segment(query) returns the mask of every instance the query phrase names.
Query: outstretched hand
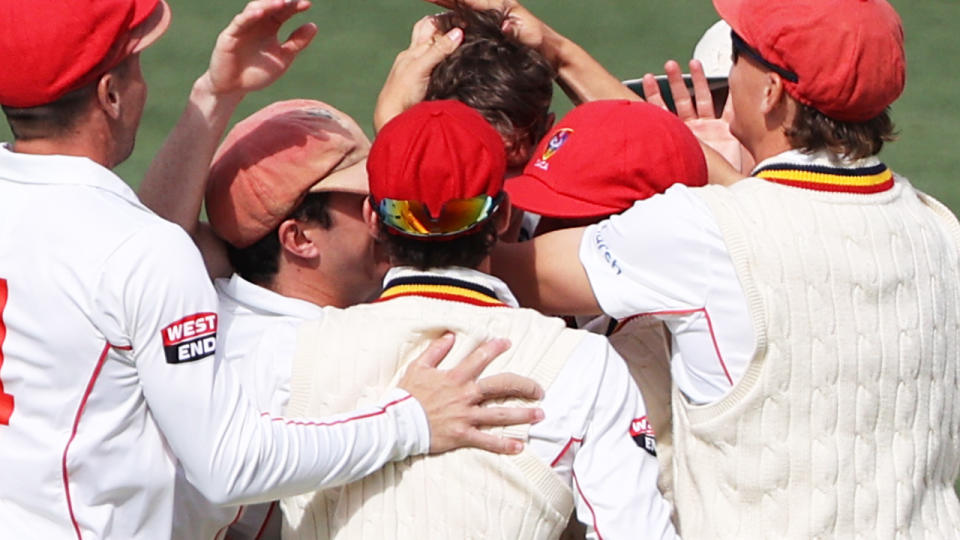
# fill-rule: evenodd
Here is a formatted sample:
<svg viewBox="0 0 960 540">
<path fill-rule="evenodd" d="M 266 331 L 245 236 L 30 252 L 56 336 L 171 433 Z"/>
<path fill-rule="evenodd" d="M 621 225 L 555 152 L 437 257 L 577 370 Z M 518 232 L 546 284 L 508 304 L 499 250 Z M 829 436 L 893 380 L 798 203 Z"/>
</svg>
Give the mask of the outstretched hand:
<svg viewBox="0 0 960 540">
<path fill-rule="evenodd" d="M 441 370 L 436 368 L 453 346 L 454 338 L 452 334 L 447 334 L 433 342 L 421 356 L 411 363 L 399 384 L 421 404 L 428 418 L 431 434 L 430 453 L 435 454 L 462 447 L 474 447 L 498 453 L 511 454 L 519 453 L 523 447 L 521 442 L 481 431 L 482 427 L 505 426 L 539 422 L 544 416 L 540 408 L 484 407 L 483 403 L 492 399 L 513 398 L 536 400 L 542 399 L 543 391 L 533 380 L 513 374 L 504 373 L 477 380 L 485 368 L 498 356 L 509 348 L 509 341 L 501 339 L 489 341 L 479 346 L 453 369 Z"/>
<path fill-rule="evenodd" d="M 435 23 L 435 16 L 426 16 L 416 23 L 413 29 L 410 47 L 398 54 L 379 95 L 374 113 L 374 130 L 378 131 L 393 118 L 424 99 L 433 69 L 459 46 L 463 39 L 463 31 L 459 28 L 454 28 L 445 34 L 440 33 Z"/>
<path fill-rule="evenodd" d="M 311 5 L 309 0 L 256 0 L 247 4 L 243 11 L 236 16 L 217 39 L 206 76 L 209 80 L 212 92 L 216 94 L 244 94 L 267 87 L 285 73 L 299 53 L 307 47 L 319 31 L 314 23 L 307 23 L 297 28 L 282 42 L 277 36 L 282 25 L 296 14 L 307 10 Z"/>
<path fill-rule="evenodd" d="M 752 169 L 753 161 L 750 155 L 730 131 L 730 124 L 734 113 L 733 108 L 728 101 L 718 119 L 709 85 L 702 64 L 699 60 L 691 60 L 689 65 L 693 89 L 692 97 L 683 79 L 682 71 L 677 61 L 671 60 L 664 65 L 677 116 L 685 122 L 706 148 L 715 151 L 714 155 L 707 154 L 707 159 L 712 183 L 728 184 L 740 179 Z M 661 93 L 655 77 L 649 73 L 644 76 L 642 81 L 645 98 L 648 102 L 666 109 L 666 102 Z"/>
</svg>

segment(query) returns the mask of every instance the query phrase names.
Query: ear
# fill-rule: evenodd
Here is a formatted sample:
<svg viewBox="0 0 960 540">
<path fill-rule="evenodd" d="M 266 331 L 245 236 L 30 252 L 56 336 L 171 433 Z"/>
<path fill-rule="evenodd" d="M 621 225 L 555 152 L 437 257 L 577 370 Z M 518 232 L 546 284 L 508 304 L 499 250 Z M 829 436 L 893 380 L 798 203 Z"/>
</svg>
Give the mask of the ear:
<svg viewBox="0 0 960 540">
<path fill-rule="evenodd" d="M 108 117 L 115 120 L 120 117 L 121 107 L 121 103 L 118 78 L 111 72 L 107 72 L 98 79 L 96 90 L 97 100 L 100 107 Z"/>
<path fill-rule="evenodd" d="M 301 222 L 293 219 L 287 219 L 281 223 L 278 229 L 278 235 L 281 247 L 285 251 L 299 258 L 306 259 L 313 259 L 320 256 L 320 249 L 315 243 Z"/>
<path fill-rule="evenodd" d="M 379 240 L 381 234 L 379 217 L 373 206 L 372 198 L 368 196 L 364 201 L 362 213 L 364 221 L 367 227 L 368 232 L 372 238 Z"/>
<path fill-rule="evenodd" d="M 771 71 L 764 72 L 764 79 L 763 94 L 761 102 L 761 110 L 767 116 L 784 102 L 785 90 L 782 77 L 778 74 Z"/>
</svg>

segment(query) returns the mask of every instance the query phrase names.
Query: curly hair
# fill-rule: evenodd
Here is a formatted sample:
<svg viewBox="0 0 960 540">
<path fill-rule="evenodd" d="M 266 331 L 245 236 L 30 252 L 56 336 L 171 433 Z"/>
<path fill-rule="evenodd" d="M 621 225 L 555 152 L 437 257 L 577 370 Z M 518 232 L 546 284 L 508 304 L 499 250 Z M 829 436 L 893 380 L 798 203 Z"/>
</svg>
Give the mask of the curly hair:
<svg viewBox="0 0 960 540">
<path fill-rule="evenodd" d="M 456 99 L 476 109 L 494 126 L 504 139 L 510 167 L 524 165 L 533 149 L 548 130 L 548 113 L 553 95 L 553 80 L 556 74 L 548 61 L 536 50 L 511 40 L 502 34 L 501 27 L 507 16 L 506 12 L 494 10 L 473 11 L 458 4 L 448 15 L 437 18 L 437 24 L 443 33 L 457 26 L 464 30 L 464 41 L 455 51 L 436 66 L 431 76 L 426 95 L 427 100 Z"/>
</svg>

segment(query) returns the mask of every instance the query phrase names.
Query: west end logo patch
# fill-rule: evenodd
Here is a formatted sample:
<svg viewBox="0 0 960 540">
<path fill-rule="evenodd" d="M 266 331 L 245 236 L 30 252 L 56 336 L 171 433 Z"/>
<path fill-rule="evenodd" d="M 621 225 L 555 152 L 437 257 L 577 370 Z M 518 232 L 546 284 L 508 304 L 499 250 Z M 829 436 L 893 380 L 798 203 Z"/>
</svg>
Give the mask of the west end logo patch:
<svg viewBox="0 0 960 540">
<path fill-rule="evenodd" d="M 549 170 L 549 161 L 567 141 L 574 130 L 570 128 L 562 128 L 550 139 L 540 159 L 535 162 L 534 166 L 545 171 Z"/>
<path fill-rule="evenodd" d="M 184 318 L 168 326 L 161 331 L 166 361 L 171 364 L 177 364 L 199 360 L 213 355 L 216 347 L 217 317 L 216 313 L 199 313 Z"/>
<path fill-rule="evenodd" d="M 655 433 L 646 416 L 631 420 L 629 432 L 636 444 L 653 456 L 657 456 Z"/>
</svg>

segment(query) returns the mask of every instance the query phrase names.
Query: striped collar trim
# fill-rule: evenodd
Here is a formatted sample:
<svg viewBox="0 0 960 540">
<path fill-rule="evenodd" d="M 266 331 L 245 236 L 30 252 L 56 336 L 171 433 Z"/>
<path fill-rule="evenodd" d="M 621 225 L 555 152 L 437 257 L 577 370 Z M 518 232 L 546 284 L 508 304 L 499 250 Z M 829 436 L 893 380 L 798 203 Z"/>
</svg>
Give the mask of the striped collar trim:
<svg viewBox="0 0 960 540">
<path fill-rule="evenodd" d="M 388 282 L 384 290 L 375 302 L 380 302 L 406 296 L 417 296 L 464 303 L 487 307 L 507 307 L 505 303 L 499 300 L 491 289 L 472 283 L 457 279 L 438 276 L 421 275 L 394 279 Z"/>
<path fill-rule="evenodd" d="M 856 168 L 843 168 L 813 165 L 783 164 L 773 163 L 756 170 L 752 176 L 777 183 L 800 188 L 821 191 L 866 194 L 873 194 L 887 191 L 895 185 L 892 171 L 882 163 L 872 166 Z"/>
</svg>

